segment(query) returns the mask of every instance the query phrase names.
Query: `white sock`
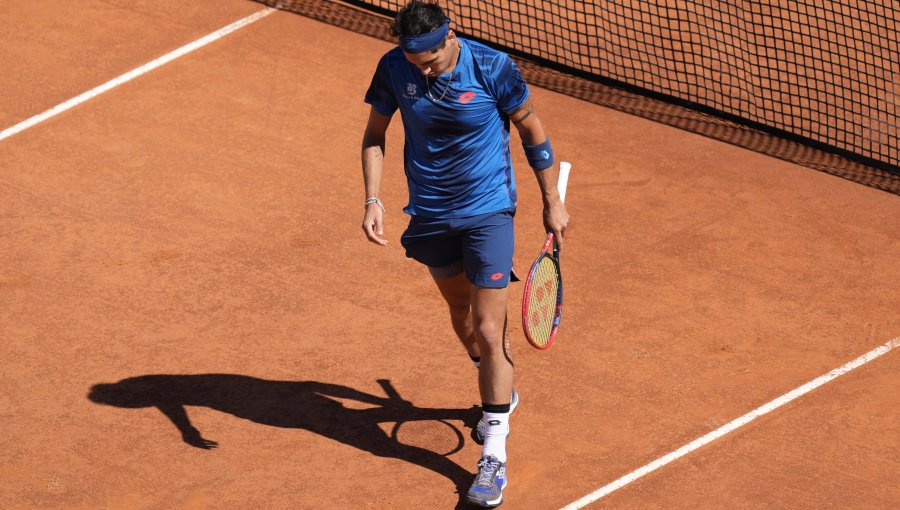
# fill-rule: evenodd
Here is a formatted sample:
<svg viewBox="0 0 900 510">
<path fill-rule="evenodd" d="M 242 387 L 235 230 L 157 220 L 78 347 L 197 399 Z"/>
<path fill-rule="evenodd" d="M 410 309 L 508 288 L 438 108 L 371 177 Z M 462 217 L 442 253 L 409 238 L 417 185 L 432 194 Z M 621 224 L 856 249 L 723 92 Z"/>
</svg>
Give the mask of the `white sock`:
<svg viewBox="0 0 900 510">
<path fill-rule="evenodd" d="M 485 439 L 483 447 L 482 456 L 494 455 L 501 462 L 506 462 L 506 440 L 510 430 L 509 423 L 509 419 L 510 413 L 496 413 L 484 412 L 485 434 Z"/>
</svg>

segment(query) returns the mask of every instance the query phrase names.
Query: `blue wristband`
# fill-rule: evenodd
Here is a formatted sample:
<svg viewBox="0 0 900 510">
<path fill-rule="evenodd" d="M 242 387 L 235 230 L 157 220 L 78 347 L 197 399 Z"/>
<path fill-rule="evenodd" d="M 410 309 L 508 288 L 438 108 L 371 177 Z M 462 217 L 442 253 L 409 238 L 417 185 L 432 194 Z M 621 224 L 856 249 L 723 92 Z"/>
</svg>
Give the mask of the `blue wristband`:
<svg viewBox="0 0 900 510">
<path fill-rule="evenodd" d="M 548 137 L 546 141 L 540 144 L 532 145 L 527 145 L 523 144 L 524 151 L 527 159 L 531 167 L 535 170 L 542 170 L 548 168 L 554 164 L 554 154 Z"/>
</svg>

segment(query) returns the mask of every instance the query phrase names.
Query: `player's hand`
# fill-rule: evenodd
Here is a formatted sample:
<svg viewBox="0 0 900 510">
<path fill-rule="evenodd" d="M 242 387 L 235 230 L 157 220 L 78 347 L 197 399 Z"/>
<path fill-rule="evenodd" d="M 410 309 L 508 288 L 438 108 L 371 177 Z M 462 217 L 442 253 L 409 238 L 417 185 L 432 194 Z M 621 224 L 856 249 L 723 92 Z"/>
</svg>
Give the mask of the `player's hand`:
<svg viewBox="0 0 900 510">
<path fill-rule="evenodd" d="M 208 450 L 215 449 L 219 444 L 215 441 L 203 438 L 196 428 L 191 427 L 191 430 L 184 432 L 182 436 L 184 441 L 188 444 L 197 448 Z"/>
<path fill-rule="evenodd" d="M 545 203 L 543 214 L 543 220 L 546 231 L 554 233 L 554 239 L 559 249 L 562 250 L 563 246 L 565 232 L 569 219 L 568 213 L 564 203 L 558 198 L 549 202 Z"/>
<path fill-rule="evenodd" d="M 370 242 L 383 246 L 387 245 L 388 241 L 382 237 L 384 235 L 383 224 L 383 216 L 384 212 L 378 204 L 372 203 L 367 206 L 362 226 L 364 232 Z"/>
</svg>

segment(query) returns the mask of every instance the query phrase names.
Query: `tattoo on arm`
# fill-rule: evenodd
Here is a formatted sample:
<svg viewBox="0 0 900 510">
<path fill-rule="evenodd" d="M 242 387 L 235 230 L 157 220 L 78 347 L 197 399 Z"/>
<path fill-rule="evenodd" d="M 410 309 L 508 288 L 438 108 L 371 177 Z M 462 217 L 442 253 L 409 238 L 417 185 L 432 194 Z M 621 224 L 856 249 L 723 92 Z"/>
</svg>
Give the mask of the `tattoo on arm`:
<svg viewBox="0 0 900 510">
<path fill-rule="evenodd" d="M 534 108 L 533 104 L 530 100 L 526 100 L 526 102 L 520 107 L 508 112 L 508 115 L 511 121 L 516 124 L 519 124 L 534 113 Z"/>
</svg>

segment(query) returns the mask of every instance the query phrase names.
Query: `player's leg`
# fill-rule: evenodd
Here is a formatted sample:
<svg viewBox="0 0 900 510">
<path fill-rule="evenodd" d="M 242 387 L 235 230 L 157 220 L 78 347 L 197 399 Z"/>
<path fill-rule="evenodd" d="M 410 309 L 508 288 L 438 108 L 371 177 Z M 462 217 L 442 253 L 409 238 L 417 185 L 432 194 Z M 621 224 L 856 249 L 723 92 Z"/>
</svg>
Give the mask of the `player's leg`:
<svg viewBox="0 0 900 510">
<path fill-rule="evenodd" d="M 482 402 L 486 404 L 511 404 L 513 369 L 506 336 L 507 330 L 507 301 L 514 246 L 513 211 L 501 211 L 468 219 L 463 226 L 466 230 L 461 249 L 468 280 L 471 284 L 471 303 L 474 332 L 482 360 L 479 379 Z"/>
<path fill-rule="evenodd" d="M 473 298 L 472 308 L 476 339 L 482 356 L 479 374 L 479 387 L 484 413 L 484 442 L 483 455 L 494 455 L 503 463 L 506 459 L 505 441 L 509 431 L 509 415 L 511 411 L 514 372 L 507 339 L 507 304 L 508 288 L 486 288 L 473 286 L 472 292 Z"/>
<path fill-rule="evenodd" d="M 473 316 L 471 312 L 471 302 L 472 286 L 464 272 L 463 264 L 461 262 L 444 268 L 429 268 L 436 283 L 449 307 L 453 328 L 476 367 L 480 369 L 480 351 L 476 339 L 473 324 Z M 483 415 L 472 429 L 471 434 L 472 439 L 478 444 L 483 445 L 485 440 L 485 431 L 486 423 Z M 510 412 L 514 411 L 518 403 L 518 395 L 513 387 L 511 399 Z M 509 341 L 508 328 L 504 328 L 504 344 L 508 352 Z"/>
<path fill-rule="evenodd" d="M 467 501 L 485 507 L 493 507 L 503 502 L 503 490 L 507 486 L 506 468 L 506 440 L 509 433 L 509 420 L 511 409 L 511 397 L 513 389 L 513 368 L 507 348 L 506 335 L 507 288 L 486 288 L 472 285 L 472 305 L 475 334 L 481 354 L 481 363 L 479 371 L 479 387 L 482 399 L 484 444 L 475 479 L 467 494 Z"/>
<path fill-rule="evenodd" d="M 509 421 L 513 388 L 513 367 L 507 341 L 507 304 L 509 276 L 512 268 L 513 242 L 512 212 L 502 212 L 473 219 L 463 243 L 464 263 L 471 286 L 473 326 L 481 357 L 479 376 L 479 386 L 484 414 L 483 419 L 484 445 L 475 480 L 466 496 L 471 503 L 487 507 L 496 506 L 502 502 L 502 492 L 506 484 L 506 439 L 509 433 Z"/>
<path fill-rule="evenodd" d="M 430 266 L 429 270 L 449 309 L 451 323 L 454 330 L 470 357 L 476 365 L 480 364 L 480 351 L 476 341 L 471 310 L 471 286 L 464 271 L 462 259 L 450 265 L 437 268 Z"/>
<path fill-rule="evenodd" d="M 461 239 L 459 233 L 454 230 L 451 220 L 438 219 L 413 216 L 401 239 L 401 243 L 406 250 L 406 255 L 427 266 L 449 308 L 451 321 L 454 331 L 477 367 L 479 360 L 479 352 L 474 337 L 470 307 L 471 300 L 470 287 L 463 268 L 463 257 L 461 249 Z"/>
<path fill-rule="evenodd" d="M 489 404 L 510 404 L 513 384 L 513 368 L 508 351 L 506 338 L 507 326 L 507 308 L 508 288 L 487 288 L 471 285 L 473 323 L 475 336 L 482 358 L 479 374 L 479 386 L 482 402 Z"/>
</svg>

